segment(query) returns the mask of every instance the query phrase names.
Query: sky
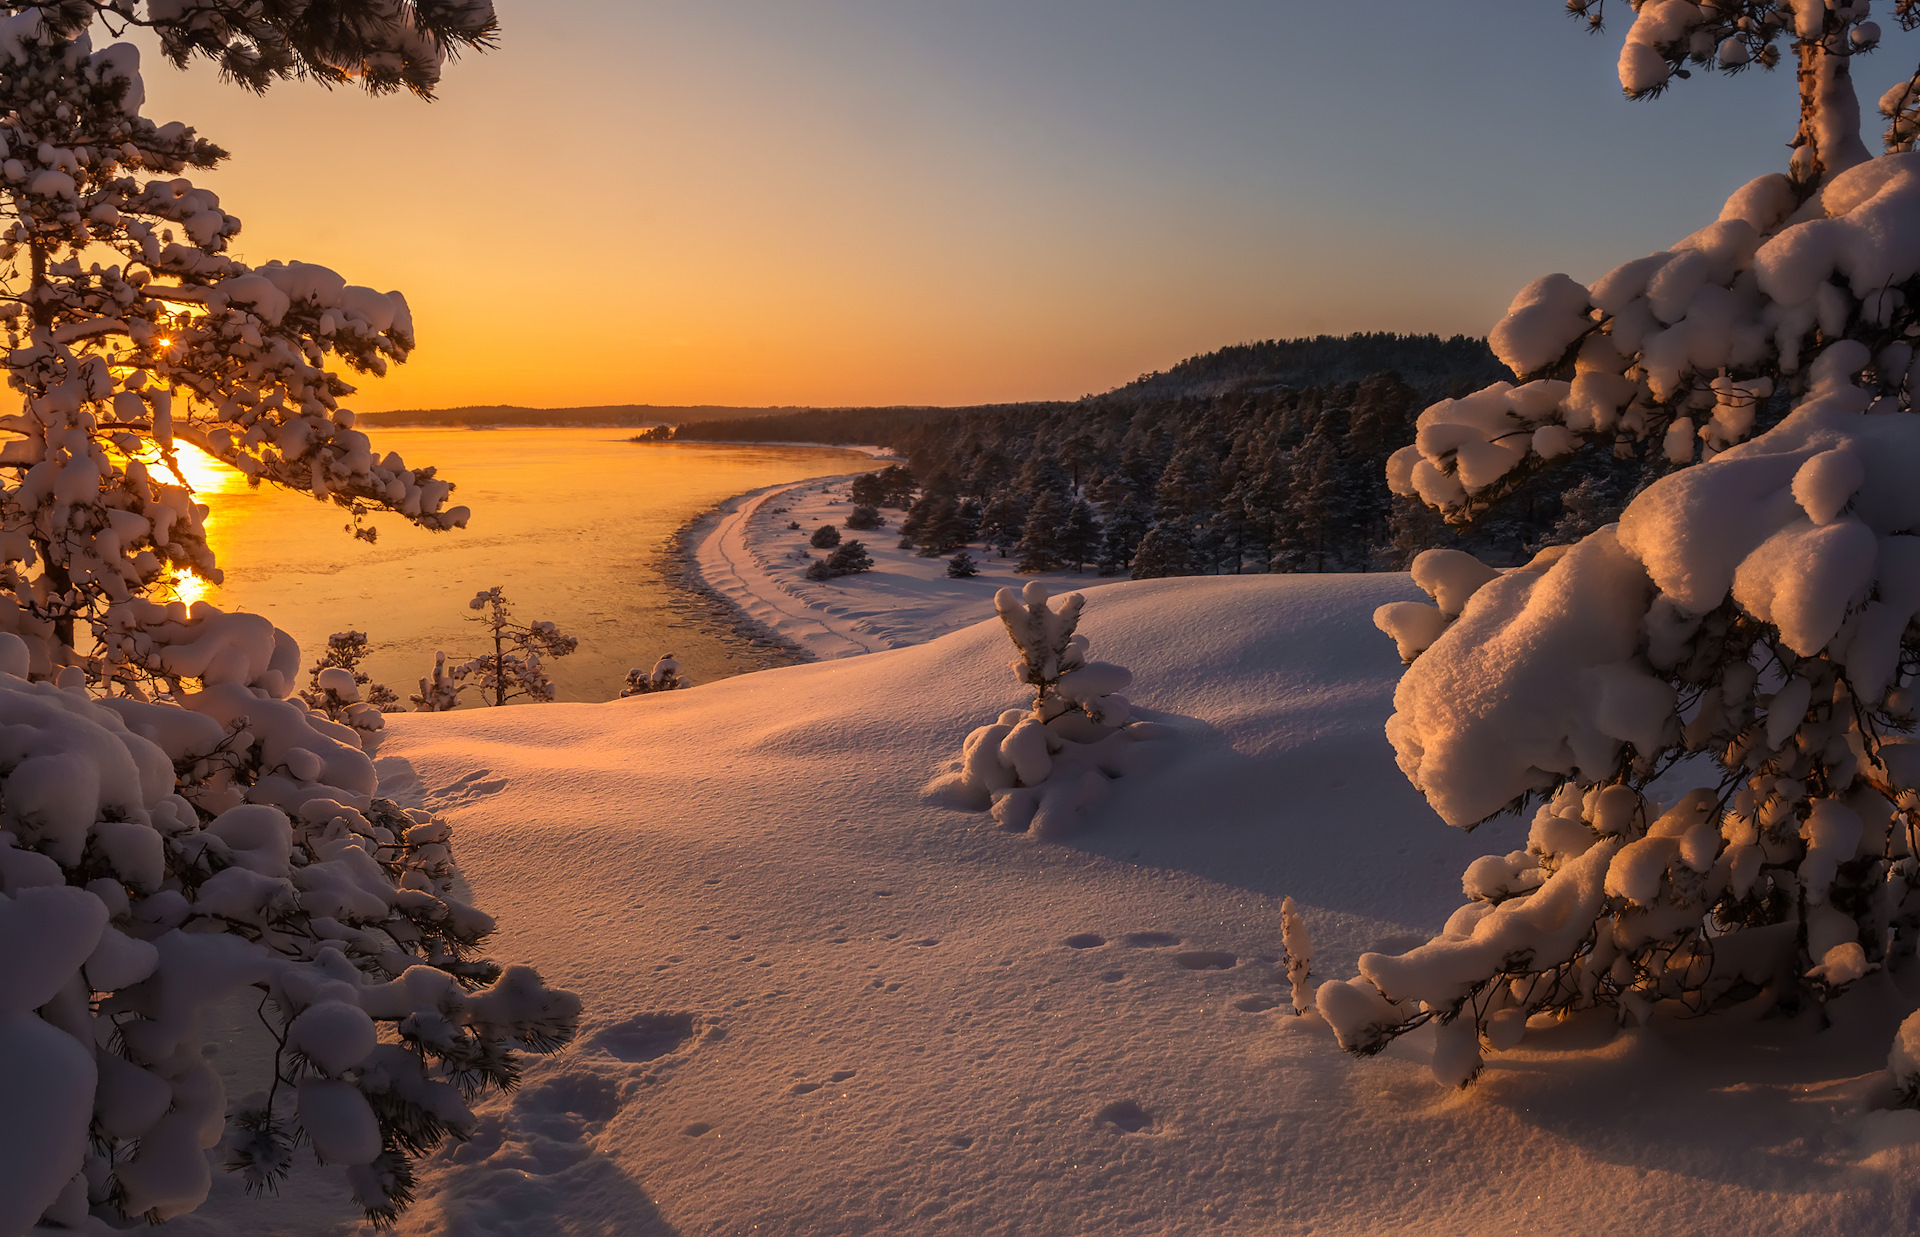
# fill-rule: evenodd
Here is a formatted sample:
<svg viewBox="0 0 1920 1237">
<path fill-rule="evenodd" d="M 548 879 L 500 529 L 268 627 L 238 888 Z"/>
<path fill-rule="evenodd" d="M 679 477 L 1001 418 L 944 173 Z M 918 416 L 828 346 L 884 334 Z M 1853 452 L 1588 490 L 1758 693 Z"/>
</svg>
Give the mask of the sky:
<svg viewBox="0 0 1920 1237">
<path fill-rule="evenodd" d="M 1373 330 L 1484 334 L 1524 284 L 1556 270 L 1586 281 L 1711 222 L 1725 196 L 1756 175 L 1784 169 L 1796 111 L 1791 71 L 1693 78 L 1653 102 L 1626 102 L 1613 71 L 1628 9 L 1616 2 L 1609 31 L 1589 37 L 1556 0 L 1477 0 L 1435 5 L 1392 0 L 1160 0 L 498 0 L 500 48 L 450 65 L 436 102 L 290 83 L 261 96 L 147 58 L 148 116 L 190 123 L 234 155 L 221 170 L 198 176 L 245 225 L 234 250 L 247 261 L 307 260 L 409 298 L 420 344 L 411 360 L 348 401 L 362 411 L 483 404 L 947 404 L 1082 396 L 1236 341 Z M 1889 23 L 1886 44 L 1856 70 L 1875 150 L 1874 98 L 1911 70 L 1916 44 Z"/>
</svg>

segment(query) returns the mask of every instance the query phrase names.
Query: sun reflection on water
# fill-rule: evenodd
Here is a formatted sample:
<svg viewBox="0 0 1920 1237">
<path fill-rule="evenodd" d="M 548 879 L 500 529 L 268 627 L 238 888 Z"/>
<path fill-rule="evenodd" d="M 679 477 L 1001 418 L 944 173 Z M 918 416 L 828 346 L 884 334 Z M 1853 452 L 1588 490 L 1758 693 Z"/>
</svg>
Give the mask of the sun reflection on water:
<svg viewBox="0 0 1920 1237">
<path fill-rule="evenodd" d="M 163 463 L 154 470 L 163 479 L 176 482 L 182 479 L 198 501 L 206 502 L 210 497 L 247 488 L 245 475 L 190 443 L 177 440 L 174 446 L 174 460 L 179 475 Z M 164 602 L 178 601 L 189 606 L 207 596 L 214 586 L 197 576 L 185 571 L 171 570 L 156 584 L 155 599 Z M 209 541 L 214 542 L 214 516 L 208 518 Z"/>
</svg>

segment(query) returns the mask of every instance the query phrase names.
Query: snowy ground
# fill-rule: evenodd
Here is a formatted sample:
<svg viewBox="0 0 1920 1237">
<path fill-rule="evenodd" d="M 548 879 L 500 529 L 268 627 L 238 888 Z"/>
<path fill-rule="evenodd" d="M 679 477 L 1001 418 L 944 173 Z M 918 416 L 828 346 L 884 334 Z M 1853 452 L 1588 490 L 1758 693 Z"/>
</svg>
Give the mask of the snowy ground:
<svg viewBox="0 0 1920 1237">
<path fill-rule="evenodd" d="M 709 585 L 744 613 L 822 660 L 923 643 L 993 615 L 992 596 L 999 588 L 1035 577 L 1014 574 L 1014 561 L 971 546 L 980 574 L 970 579 L 946 578 L 947 558 L 924 558 L 898 547 L 899 509 L 881 509 L 887 525 L 868 531 L 846 530 L 848 477 L 773 487 L 734 499 L 694 534 L 693 563 Z M 845 538 L 860 540 L 876 562 L 872 571 L 827 582 L 803 578 L 809 562 L 832 552 L 808 547 L 812 531 L 828 522 L 840 528 Z M 1084 573 L 1056 572 L 1042 578 L 1059 591 L 1102 583 L 1089 567 Z"/>
<path fill-rule="evenodd" d="M 1341 1056 L 1322 1023 L 1292 1016 L 1277 962 L 1281 896 L 1306 907 L 1321 977 L 1346 975 L 1361 949 L 1413 943 L 1453 908 L 1466 861 L 1517 844 L 1516 825 L 1464 836 L 1441 825 L 1398 774 L 1381 731 L 1399 664 L 1367 616 L 1378 603 L 1414 595 L 1406 576 L 1275 576 L 1120 583 L 1086 590 L 1094 654 L 1133 666 L 1137 703 L 1180 730 L 1162 766 L 1119 782 L 1082 836 L 1057 845 L 995 830 L 986 817 L 929 805 L 918 789 L 970 728 L 1018 701 L 999 624 L 977 624 L 925 645 L 751 674 L 660 697 L 394 718 L 383 765 L 391 788 L 445 812 L 477 901 L 501 919 L 496 956 L 530 961 L 585 996 L 588 1020 L 574 1049 L 534 1066 L 517 1096 L 488 1105 L 479 1137 L 434 1159 L 403 1232 L 467 1234 L 1214 1233 L 1893 1233 L 1920 1218 L 1920 1113 L 1874 1110 L 1892 1017 L 1881 990 L 1857 991 L 1841 1026 L 1689 1024 L 1614 1033 L 1606 1024 L 1563 1024 L 1496 1058 L 1474 1091 L 1441 1092 L 1428 1076 L 1419 1032 L 1369 1062 Z M 317 1204 L 313 1172 L 278 1203 L 243 1204 L 227 1183 L 204 1215 L 174 1226 L 189 1233 L 326 1232 L 346 1227 L 344 1206 Z"/>
</svg>

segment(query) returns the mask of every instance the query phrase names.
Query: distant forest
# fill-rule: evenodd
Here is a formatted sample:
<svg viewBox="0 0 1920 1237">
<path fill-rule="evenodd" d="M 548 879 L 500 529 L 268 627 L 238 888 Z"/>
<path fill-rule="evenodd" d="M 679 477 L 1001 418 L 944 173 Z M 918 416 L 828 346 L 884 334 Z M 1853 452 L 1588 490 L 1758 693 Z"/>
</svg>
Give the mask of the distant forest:
<svg viewBox="0 0 1920 1237">
<path fill-rule="evenodd" d="M 789 407 L 762 408 L 704 405 L 696 406 L 616 405 L 545 409 L 505 405 L 484 405 L 437 409 L 419 409 L 357 414 L 358 423 L 373 426 L 431 426 L 504 427 L 595 426 L 648 427 L 696 420 L 762 418 L 787 414 L 797 410 Z"/>
<path fill-rule="evenodd" d="M 1390 495 L 1384 477 L 1386 457 L 1413 440 L 1415 418 L 1428 403 L 1512 378 L 1480 338 L 1366 334 L 1237 345 L 1182 362 L 1105 394 L 1075 401 L 944 409 L 815 409 L 762 418 L 693 421 L 644 435 L 648 439 L 798 441 L 885 446 L 906 457 L 906 468 L 863 486 L 861 497 L 907 508 L 896 529 L 902 543 L 933 557 L 971 546 L 1018 560 L 1022 570 L 1076 569 L 1135 578 L 1217 573 L 1400 570 L 1420 549 L 1457 545 L 1499 565 L 1522 561 L 1543 545 L 1574 538 L 1613 519 L 1632 490 L 1650 474 L 1646 460 L 1579 457 L 1579 462 L 1534 478 L 1463 535 L 1449 528 L 1422 504 Z"/>
</svg>

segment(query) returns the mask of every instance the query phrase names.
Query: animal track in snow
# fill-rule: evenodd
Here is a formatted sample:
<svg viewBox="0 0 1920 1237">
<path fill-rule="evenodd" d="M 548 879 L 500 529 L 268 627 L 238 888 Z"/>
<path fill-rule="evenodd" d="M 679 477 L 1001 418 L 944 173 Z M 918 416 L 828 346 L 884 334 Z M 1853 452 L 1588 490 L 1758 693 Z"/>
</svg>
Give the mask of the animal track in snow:
<svg viewBox="0 0 1920 1237">
<path fill-rule="evenodd" d="M 1180 967 L 1190 970 L 1223 970 L 1232 968 L 1237 962 L 1237 956 L 1226 951 L 1208 950 L 1188 950 L 1174 955 L 1174 959 Z"/>
<path fill-rule="evenodd" d="M 1170 933 L 1149 931 L 1129 933 L 1123 937 L 1123 943 L 1130 947 L 1139 948 L 1164 948 L 1181 943 L 1181 938 Z"/>
<path fill-rule="evenodd" d="M 1070 948 L 1079 949 L 1099 948 L 1107 943 L 1105 938 L 1095 933 L 1081 933 L 1066 938 L 1063 944 Z"/>
<path fill-rule="evenodd" d="M 1274 1008 L 1280 1004 L 1279 1000 L 1264 994 L 1253 994 L 1239 999 L 1233 1002 L 1233 1008 L 1243 1012 L 1260 1012 Z"/>
<path fill-rule="evenodd" d="M 1110 1102 L 1095 1113 L 1096 1120 L 1108 1123 L 1128 1134 L 1150 1131 L 1154 1124 L 1154 1118 L 1135 1101 L 1129 1099 Z"/>
</svg>

